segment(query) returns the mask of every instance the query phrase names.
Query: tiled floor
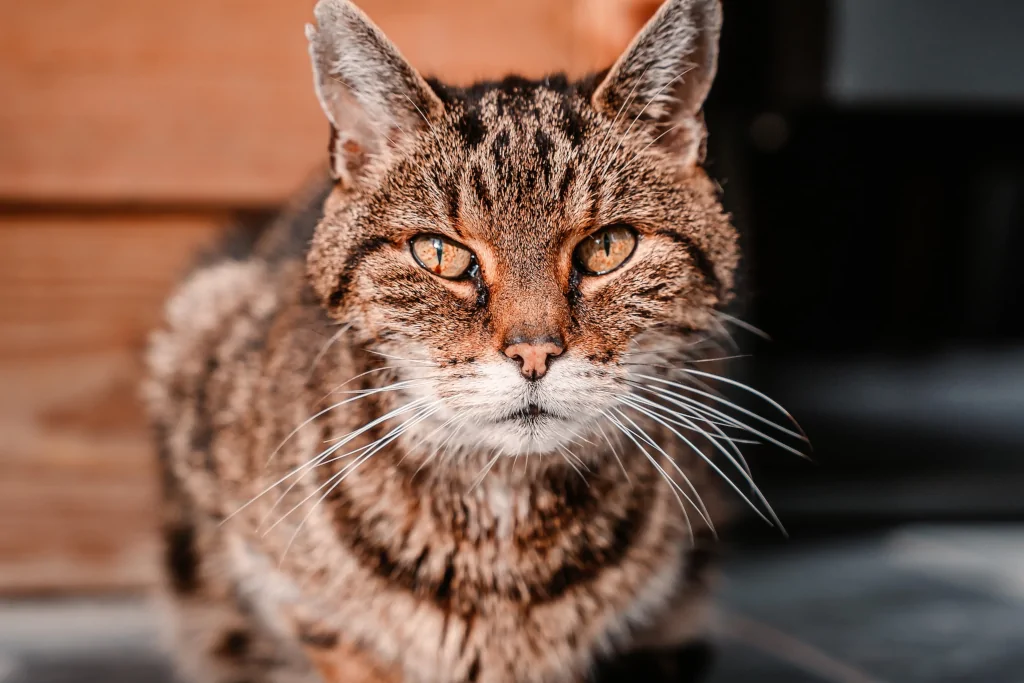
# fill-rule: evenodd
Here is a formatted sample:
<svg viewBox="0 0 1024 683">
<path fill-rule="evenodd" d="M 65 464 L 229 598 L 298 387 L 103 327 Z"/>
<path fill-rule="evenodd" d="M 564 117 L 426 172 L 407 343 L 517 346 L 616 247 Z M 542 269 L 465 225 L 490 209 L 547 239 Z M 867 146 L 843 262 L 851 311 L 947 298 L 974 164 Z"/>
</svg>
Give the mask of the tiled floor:
<svg viewBox="0 0 1024 683">
<path fill-rule="evenodd" d="M 857 540 L 809 545 L 780 542 L 776 551 L 732 559 L 722 586 L 721 649 L 713 683 L 1024 683 L 1024 528 L 910 527 Z M 62 604 L 0 605 L 0 683 L 171 683 L 157 648 L 159 627 L 154 613 L 138 603 Z"/>
</svg>

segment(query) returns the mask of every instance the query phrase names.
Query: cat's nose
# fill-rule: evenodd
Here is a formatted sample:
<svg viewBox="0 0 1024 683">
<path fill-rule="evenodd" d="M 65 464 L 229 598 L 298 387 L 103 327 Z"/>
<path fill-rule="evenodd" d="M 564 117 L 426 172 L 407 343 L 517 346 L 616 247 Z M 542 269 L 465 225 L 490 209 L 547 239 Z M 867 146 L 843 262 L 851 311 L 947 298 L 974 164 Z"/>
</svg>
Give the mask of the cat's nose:
<svg viewBox="0 0 1024 683">
<path fill-rule="evenodd" d="M 564 349 L 564 344 L 561 339 L 548 337 L 543 339 L 531 340 L 515 340 L 504 349 L 504 354 L 508 357 L 519 362 L 521 373 L 527 380 L 535 381 L 541 378 L 547 371 L 551 359 L 563 353 Z"/>
</svg>

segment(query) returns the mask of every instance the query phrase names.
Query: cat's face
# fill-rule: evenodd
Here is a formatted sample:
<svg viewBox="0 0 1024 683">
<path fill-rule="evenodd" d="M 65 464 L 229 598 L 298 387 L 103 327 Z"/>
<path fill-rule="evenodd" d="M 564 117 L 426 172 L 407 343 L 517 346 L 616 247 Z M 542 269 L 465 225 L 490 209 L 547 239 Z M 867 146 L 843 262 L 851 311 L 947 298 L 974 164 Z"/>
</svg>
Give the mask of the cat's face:
<svg viewBox="0 0 1024 683">
<path fill-rule="evenodd" d="M 340 185 L 316 234 L 309 262 L 311 281 L 330 312 L 391 366 L 412 406 L 403 419 L 424 417 L 418 432 L 431 441 L 453 436 L 451 445 L 510 454 L 547 453 L 591 437 L 624 390 L 623 382 L 639 362 L 684 348 L 714 325 L 713 311 L 728 298 L 737 261 L 736 235 L 717 202 L 714 186 L 698 165 L 704 136 L 699 110 L 713 75 L 719 18 L 716 0 L 668 2 L 608 75 L 575 84 L 556 77 L 536 83 L 513 78 L 464 90 L 426 84 L 349 3 L 327 0 L 318 7 L 319 31 L 309 31 L 321 98 L 333 125 L 332 164 Z"/>
</svg>

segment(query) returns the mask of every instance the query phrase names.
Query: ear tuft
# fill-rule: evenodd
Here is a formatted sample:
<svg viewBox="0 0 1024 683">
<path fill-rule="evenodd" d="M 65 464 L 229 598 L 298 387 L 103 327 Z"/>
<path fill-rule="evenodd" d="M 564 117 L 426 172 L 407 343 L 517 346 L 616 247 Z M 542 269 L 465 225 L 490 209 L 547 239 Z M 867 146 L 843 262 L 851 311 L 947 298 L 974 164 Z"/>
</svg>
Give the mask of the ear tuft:
<svg viewBox="0 0 1024 683">
<path fill-rule="evenodd" d="M 364 181 L 371 160 L 385 158 L 396 148 L 418 133 L 443 113 L 443 105 L 422 77 L 402 56 L 396 47 L 364 13 L 347 0 L 320 0 L 314 10 L 317 26 L 307 25 L 305 30 L 314 72 L 314 86 L 322 107 L 332 127 L 330 147 L 332 172 L 336 179 L 348 185 L 354 185 Z"/>
<path fill-rule="evenodd" d="M 701 109 L 711 87 L 717 67 L 718 42 L 722 23 L 721 0 L 668 0 L 640 32 L 594 92 L 591 103 L 599 112 L 614 118 L 625 116 L 631 121 L 638 120 L 653 126 L 662 137 L 660 143 L 678 152 L 686 163 L 700 163 L 705 135 Z"/>
</svg>

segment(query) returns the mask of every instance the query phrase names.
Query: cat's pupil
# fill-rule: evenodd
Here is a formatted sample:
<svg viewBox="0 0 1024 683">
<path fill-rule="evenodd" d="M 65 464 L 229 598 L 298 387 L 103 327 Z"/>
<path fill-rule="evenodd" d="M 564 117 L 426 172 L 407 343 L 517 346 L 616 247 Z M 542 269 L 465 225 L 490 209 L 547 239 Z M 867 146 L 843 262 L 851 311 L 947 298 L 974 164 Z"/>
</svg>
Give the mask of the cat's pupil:
<svg viewBox="0 0 1024 683">
<path fill-rule="evenodd" d="M 603 235 L 603 245 L 606 256 L 610 256 L 611 246 L 611 237 L 610 232 L 606 231 Z"/>
<path fill-rule="evenodd" d="M 436 255 L 436 260 L 437 262 L 434 271 L 436 274 L 440 274 L 442 270 L 443 256 L 443 248 L 444 250 L 443 242 L 437 238 L 432 239 Z"/>
</svg>

